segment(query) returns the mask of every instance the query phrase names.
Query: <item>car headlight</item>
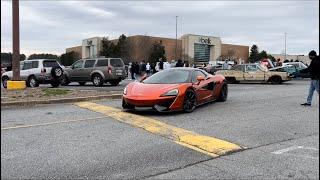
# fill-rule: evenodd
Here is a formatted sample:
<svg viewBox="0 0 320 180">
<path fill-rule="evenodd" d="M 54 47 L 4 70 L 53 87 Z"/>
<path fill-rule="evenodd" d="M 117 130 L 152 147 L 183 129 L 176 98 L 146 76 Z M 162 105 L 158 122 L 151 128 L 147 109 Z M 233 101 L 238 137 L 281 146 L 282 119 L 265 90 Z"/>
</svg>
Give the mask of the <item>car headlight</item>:
<svg viewBox="0 0 320 180">
<path fill-rule="evenodd" d="M 177 96 L 179 92 L 178 89 L 174 89 L 172 90 L 171 90 L 161 95 L 162 96 Z"/>
<path fill-rule="evenodd" d="M 125 87 L 123 93 L 125 96 L 127 93 L 127 87 Z"/>
</svg>

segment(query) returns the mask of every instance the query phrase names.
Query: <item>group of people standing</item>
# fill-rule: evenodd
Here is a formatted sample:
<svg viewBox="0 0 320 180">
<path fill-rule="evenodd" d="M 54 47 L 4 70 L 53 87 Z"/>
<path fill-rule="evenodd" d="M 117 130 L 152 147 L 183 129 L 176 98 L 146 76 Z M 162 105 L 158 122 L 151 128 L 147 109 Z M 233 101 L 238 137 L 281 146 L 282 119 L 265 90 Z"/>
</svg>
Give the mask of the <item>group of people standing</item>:
<svg viewBox="0 0 320 180">
<path fill-rule="evenodd" d="M 139 63 L 137 62 L 132 62 L 129 66 L 129 70 L 131 75 L 131 79 L 138 79 L 138 77 L 141 77 L 145 75 L 149 76 L 150 74 L 155 73 L 162 70 L 168 69 L 172 67 L 172 64 L 160 58 L 158 63 L 156 64 L 151 63 L 143 61 Z M 179 59 L 175 65 L 174 67 L 185 67 L 187 63 L 183 63 L 182 60 Z"/>
</svg>

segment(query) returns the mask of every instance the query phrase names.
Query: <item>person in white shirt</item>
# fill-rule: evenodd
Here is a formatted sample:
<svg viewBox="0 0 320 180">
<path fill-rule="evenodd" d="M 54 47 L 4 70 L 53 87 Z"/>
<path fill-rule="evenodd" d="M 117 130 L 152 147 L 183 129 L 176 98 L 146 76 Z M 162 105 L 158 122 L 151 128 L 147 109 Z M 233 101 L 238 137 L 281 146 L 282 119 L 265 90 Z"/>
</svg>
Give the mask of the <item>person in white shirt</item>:
<svg viewBox="0 0 320 180">
<path fill-rule="evenodd" d="M 164 71 L 166 69 L 170 69 L 171 67 L 170 63 L 169 63 L 166 61 L 165 60 L 163 67 L 164 65 Z"/>
<path fill-rule="evenodd" d="M 146 72 L 148 76 L 150 73 L 151 65 L 150 67 L 149 61 L 146 66 Z"/>
</svg>

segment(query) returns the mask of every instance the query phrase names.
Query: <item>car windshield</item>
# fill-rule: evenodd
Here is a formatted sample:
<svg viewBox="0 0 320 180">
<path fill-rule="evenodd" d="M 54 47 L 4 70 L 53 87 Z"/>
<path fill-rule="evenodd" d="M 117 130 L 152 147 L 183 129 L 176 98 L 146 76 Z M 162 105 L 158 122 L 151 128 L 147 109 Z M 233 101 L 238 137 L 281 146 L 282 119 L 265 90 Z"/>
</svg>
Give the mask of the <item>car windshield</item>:
<svg viewBox="0 0 320 180">
<path fill-rule="evenodd" d="M 174 69 L 176 70 L 170 69 L 172 70 L 167 70 L 161 71 L 151 76 L 143 81 L 143 83 L 150 84 L 174 84 L 185 83 L 189 82 L 190 76 L 190 71 L 184 70 L 180 70 Z"/>
</svg>

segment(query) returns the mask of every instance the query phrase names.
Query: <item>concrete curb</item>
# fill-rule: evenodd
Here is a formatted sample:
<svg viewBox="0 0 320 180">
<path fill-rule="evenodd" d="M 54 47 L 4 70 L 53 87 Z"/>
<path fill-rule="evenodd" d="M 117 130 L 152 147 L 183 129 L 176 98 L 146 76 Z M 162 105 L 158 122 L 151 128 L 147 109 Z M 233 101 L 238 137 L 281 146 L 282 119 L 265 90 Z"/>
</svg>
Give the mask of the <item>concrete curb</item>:
<svg viewBox="0 0 320 180">
<path fill-rule="evenodd" d="M 68 103 L 84 101 L 96 100 L 105 99 L 118 99 L 122 98 L 122 94 L 112 94 L 110 95 L 91 96 L 84 97 L 70 98 L 53 99 L 45 100 L 23 101 L 19 101 L 7 102 L 1 102 L 1 107 L 14 106 L 30 106 L 40 104 L 49 104 L 64 103 Z"/>
</svg>

